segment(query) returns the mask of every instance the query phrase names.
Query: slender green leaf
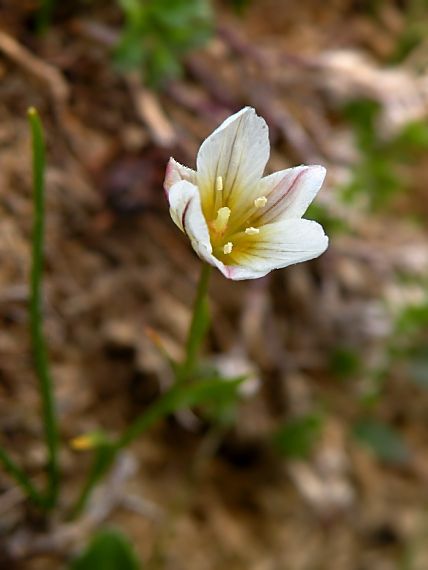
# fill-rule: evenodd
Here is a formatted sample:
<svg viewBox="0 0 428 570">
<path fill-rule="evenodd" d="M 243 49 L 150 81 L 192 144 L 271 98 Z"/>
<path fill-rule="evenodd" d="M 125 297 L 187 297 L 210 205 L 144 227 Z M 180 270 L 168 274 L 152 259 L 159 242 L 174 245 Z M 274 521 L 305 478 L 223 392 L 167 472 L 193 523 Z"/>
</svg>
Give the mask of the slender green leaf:
<svg viewBox="0 0 428 570">
<path fill-rule="evenodd" d="M 209 379 L 187 385 L 178 385 L 166 393 L 145 412 L 135 420 L 122 436 L 117 444 L 119 448 L 123 448 L 152 426 L 157 420 L 170 414 L 180 409 L 188 408 L 209 402 L 222 401 L 236 393 L 237 387 L 243 381 L 243 377 L 221 382 L 217 377 L 211 380 Z"/>
<path fill-rule="evenodd" d="M 28 115 L 32 134 L 33 156 L 33 185 L 34 219 L 32 242 L 32 259 L 30 301 L 30 323 L 34 362 L 42 403 L 42 413 L 46 443 L 48 448 L 48 480 L 47 503 L 51 508 L 56 504 L 59 490 L 59 474 L 58 457 L 59 439 L 53 387 L 43 328 L 42 290 L 43 268 L 45 213 L 45 147 L 42 123 L 35 108 L 29 108 Z"/>
<path fill-rule="evenodd" d="M 15 462 L 4 449 L 0 447 L 0 462 L 9 474 L 16 482 L 30 499 L 37 505 L 42 507 L 46 504 L 44 498 L 34 486 L 26 474 Z"/>
</svg>

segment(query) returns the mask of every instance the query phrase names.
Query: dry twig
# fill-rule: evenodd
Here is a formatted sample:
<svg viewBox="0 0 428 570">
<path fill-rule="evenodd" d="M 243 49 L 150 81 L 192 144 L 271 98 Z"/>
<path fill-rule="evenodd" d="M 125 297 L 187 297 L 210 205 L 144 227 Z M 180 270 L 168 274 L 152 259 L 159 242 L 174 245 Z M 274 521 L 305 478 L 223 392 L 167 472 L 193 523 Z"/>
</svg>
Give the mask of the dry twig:
<svg viewBox="0 0 428 570">
<path fill-rule="evenodd" d="M 135 106 L 137 112 L 144 124 L 146 124 L 150 132 L 155 143 L 161 147 L 166 148 L 172 148 L 176 143 L 176 134 L 172 125 L 166 116 L 155 94 L 143 85 L 138 74 L 131 73 L 126 76 L 127 81 Z"/>
<path fill-rule="evenodd" d="M 0 31 L 0 51 L 21 67 L 27 72 L 43 82 L 47 85 L 53 97 L 54 101 L 59 107 L 63 107 L 66 103 L 69 97 L 70 90 L 66 81 L 60 72 L 54 67 L 39 58 L 32 53 L 4 31 Z"/>
</svg>

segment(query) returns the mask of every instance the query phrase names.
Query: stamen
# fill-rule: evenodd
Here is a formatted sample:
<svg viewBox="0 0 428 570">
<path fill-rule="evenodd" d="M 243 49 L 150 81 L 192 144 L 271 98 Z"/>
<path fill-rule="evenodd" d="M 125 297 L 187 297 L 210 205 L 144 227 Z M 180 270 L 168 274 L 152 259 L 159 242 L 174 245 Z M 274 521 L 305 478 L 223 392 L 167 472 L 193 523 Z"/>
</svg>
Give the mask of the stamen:
<svg viewBox="0 0 428 570">
<path fill-rule="evenodd" d="M 231 242 L 227 242 L 223 247 L 223 253 L 226 254 L 226 255 L 231 253 L 233 249 L 233 243 Z"/>
<path fill-rule="evenodd" d="M 255 235 L 260 233 L 260 230 L 257 228 L 251 227 L 249 227 L 245 229 L 245 234 L 250 235 Z"/>
<path fill-rule="evenodd" d="M 222 176 L 218 176 L 216 180 L 216 184 L 215 185 L 216 191 L 220 192 L 221 191 L 223 190 L 223 180 Z"/>
<path fill-rule="evenodd" d="M 261 196 L 254 200 L 254 206 L 257 208 L 263 208 L 265 205 L 266 207 L 267 200 L 266 196 Z"/>
<path fill-rule="evenodd" d="M 220 233 L 224 233 L 227 227 L 228 222 L 231 214 L 230 208 L 226 207 L 222 207 L 217 211 L 217 215 L 216 219 L 212 222 L 212 226 L 216 232 Z"/>
</svg>

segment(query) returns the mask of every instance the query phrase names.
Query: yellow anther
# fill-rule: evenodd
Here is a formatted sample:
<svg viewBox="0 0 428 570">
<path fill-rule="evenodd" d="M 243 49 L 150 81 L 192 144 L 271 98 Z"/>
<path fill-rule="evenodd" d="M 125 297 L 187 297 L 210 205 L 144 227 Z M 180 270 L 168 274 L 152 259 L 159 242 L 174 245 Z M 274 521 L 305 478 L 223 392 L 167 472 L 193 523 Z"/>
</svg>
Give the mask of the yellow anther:
<svg viewBox="0 0 428 570">
<path fill-rule="evenodd" d="M 216 184 L 215 185 L 216 191 L 220 192 L 221 191 L 223 190 L 223 180 L 222 176 L 218 176 L 216 180 Z"/>
<path fill-rule="evenodd" d="M 216 219 L 212 222 L 212 226 L 215 231 L 219 233 L 224 233 L 227 227 L 231 212 L 230 208 L 226 207 L 222 207 L 217 211 L 217 215 Z"/>
<path fill-rule="evenodd" d="M 260 233 L 260 230 L 257 228 L 251 227 L 249 227 L 245 229 L 245 234 L 250 235 L 255 235 Z"/>
<path fill-rule="evenodd" d="M 266 196 L 262 196 L 257 198 L 254 200 L 254 206 L 257 208 L 264 208 L 262 207 L 266 206 L 267 200 Z"/>
<path fill-rule="evenodd" d="M 223 253 L 226 254 L 226 255 L 231 253 L 233 249 L 233 243 L 231 242 L 227 242 L 223 247 Z"/>
</svg>

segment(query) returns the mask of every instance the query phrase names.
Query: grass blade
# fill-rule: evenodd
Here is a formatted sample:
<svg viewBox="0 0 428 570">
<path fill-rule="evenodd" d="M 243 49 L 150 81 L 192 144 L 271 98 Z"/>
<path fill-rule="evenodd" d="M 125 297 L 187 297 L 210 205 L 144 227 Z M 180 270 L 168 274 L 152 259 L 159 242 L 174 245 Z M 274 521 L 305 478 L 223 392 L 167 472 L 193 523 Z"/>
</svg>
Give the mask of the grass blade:
<svg viewBox="0 0 428 570">
<path fill-rule="evenodd" d="M 28 477 L 22 469 L 16 464 L 5 450 L 0 447 L 0 461 L 3 465 L 5 469 L 33 502 L 40 506 L 44 506 L 44 499 L 33 485 Z"/>
<path fill-rule="evenodd" d="M 32 134 L 33 156 L 33 181 L 34 221 L 32 241 L 32 262 L 30 300 L 30 325 L 35 369 L 39 385 L 42 402 L 42 412 L 45 436 L 48 449 L 48 488 L 46 498 L 48 508 L 54 507 L 57 501 L 59 485 L 58 450 L 59 440 L 52 379 L 50 374 L 49 365 L 43 329 L 42 304 L 43 254 L 44 246 L 45 207 L 44 200 L 45 186 L 44 182 L 45 166 L 45 145 L 42 125 L 38 113 L 34 108 L 29 108 L 28 115 Z"/>
</svg>

